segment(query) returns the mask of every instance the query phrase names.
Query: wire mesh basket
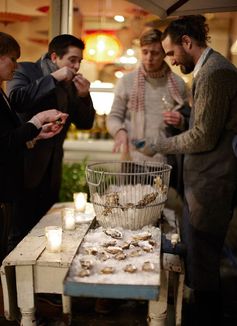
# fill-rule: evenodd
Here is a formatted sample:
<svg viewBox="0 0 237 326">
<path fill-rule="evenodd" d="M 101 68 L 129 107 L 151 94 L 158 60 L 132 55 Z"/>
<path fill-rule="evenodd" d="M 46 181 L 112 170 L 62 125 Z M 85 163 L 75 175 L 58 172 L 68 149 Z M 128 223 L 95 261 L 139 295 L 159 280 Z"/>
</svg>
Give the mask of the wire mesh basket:
<svg viewBox="0 0 237 326">
<path fill-rule="evenodd" d="M 90 200 L 93 204 L 98 222 L 102 226 L 106 228 L 111 227 L 120 227 L 133 230 L 141 228 L 146 225 L 156 225 L 164 206 L 167 196 L 170 176 L 171 166 L 166 164 L 153 162 L 110 161 L 105 162 L 93 163 L 86 166 L 86 176 L 89 187 L 90 195 Z"/>
</svg>

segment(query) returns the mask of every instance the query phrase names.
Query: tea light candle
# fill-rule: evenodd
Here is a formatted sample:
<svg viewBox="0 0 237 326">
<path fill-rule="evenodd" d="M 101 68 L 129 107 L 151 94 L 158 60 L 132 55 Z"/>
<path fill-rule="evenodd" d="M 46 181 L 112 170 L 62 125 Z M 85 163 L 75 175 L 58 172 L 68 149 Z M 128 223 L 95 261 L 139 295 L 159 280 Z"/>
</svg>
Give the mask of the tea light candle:
<svg viewBox="0 0 237 326">
<path fill-rule="evenodd" d="M 62 227 L 56 226 L 48 226 L 45 228 L 46 244 L 46 249 L 50 252 L 56 253 L 61 251 L 62 241 Z"/>
<path fill-rule="evenodd" d="M 86 207 L 87 199 L 87 193 L 79 192 L 80 193 L 75 193 L 73 194 L 74 202 L 74 203 L 76 210 L 80 212 L 84 212 Z"/>
<path fill-rule="evenodd" d="M 63 229 L 68 230 L 74 230 L 75 228 L 75 210 L 72 208 L 64 208 L 62 211 L 62 219 Z"/>
</svg>

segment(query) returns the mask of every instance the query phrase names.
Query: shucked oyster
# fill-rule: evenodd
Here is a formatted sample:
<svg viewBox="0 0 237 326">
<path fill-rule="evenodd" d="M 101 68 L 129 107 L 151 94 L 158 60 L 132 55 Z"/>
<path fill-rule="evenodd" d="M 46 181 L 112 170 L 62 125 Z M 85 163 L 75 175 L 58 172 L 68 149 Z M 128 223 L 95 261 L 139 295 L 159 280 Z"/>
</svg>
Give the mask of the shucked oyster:
<svg viewBox="0 0 237 326">
<path fill-rule="evenodd" d="M 105 242 L 101 245 L 104 247 L 115 246 L 117 242 L 116 240 L 111 240 L 106 242 Z"/>
<path fill-rule="evenodd" d="M 137 268 L 136 266 L 132 264 L 129 264 L 125 266 L 124 269 L 125 272 L 133 273 L 136 272 Z"/>
<path fill-rule="evenodd" d="M 115 270 L 114 267 L 110 266 L 109 266 L 102 268 L 100 271 L 100 273 L 105 274 L 110 274 L 114 273 Z"/>
<path fill-rule="evenodd" d="M 141 248 L 146 252 L 153 252 L 154 249 L 152 245 L 147 241 L 139 241 L 138 244 L 140 248 Z"/>
<path fill-rule="evenodd" d="M 85 269 L 91 269 L 93 266 L 93 262 L 94 261 L 90 260 L 81 259 L 80 262 L 82 268 Z"/>
<path fill-rule="evenodd" d="M 101 251 L 100 253 L 99 251 L 98 258 L 99 260 L 104 261 L 108 260 L 110 257 L 110 256 L 107 252 L 103 251 Z"/>
<path fill-rule="evenodd" d="M 110 246 L 105 249 L 108 253 L 115 254 L 123 252 L 122 248 L 117 246 L 118 247 L 114 246 Z"/>
<path fill-rule="evenodd" d="M 113 257 L 117 260 L 122 260 L 126 259 L 126 253 L 122 252 L 120 252 L 118 253 Z"/>
<path fill-rule="evenodd" d="M 140 249 L 136 249 L 132 251 L 131 251 L 129 255 L 132 257 L 137 257 L 142 255 L 142 250 Z"/>
<path fill-rule="evenodd" d="M 121 239 L 123 236 L 122 232 L 118 231 L 120 230 L 110 228 L 105 230 L 104 229 L 105 234 L 106 234 L 112 237 L 113 238 L 117 239 Z"/>
<path fill-rule="evenodd" d="M 143 263 L 142 268 L 143 271 L 147 271 L 148 272 L 153 271 L 155 270 L 155 266 L 152 262 L 148 261 L 147 261 Z"/>
<path fill-rule="evenodd" d="M 152 234 L 150 232 L 146 231 L 139 233 L 134 235 L 133 238 L 133 239 L 138 241 L 141 240 L 147 240 L 151 238 L 152 236 Z"/>
<path fill-rule="evenodd" d="M 81 277 L 86 277 L 90 276 L 90 270 L 86 269 L 83 269 L 79 271 L 78 276 Z"/>
</svg>

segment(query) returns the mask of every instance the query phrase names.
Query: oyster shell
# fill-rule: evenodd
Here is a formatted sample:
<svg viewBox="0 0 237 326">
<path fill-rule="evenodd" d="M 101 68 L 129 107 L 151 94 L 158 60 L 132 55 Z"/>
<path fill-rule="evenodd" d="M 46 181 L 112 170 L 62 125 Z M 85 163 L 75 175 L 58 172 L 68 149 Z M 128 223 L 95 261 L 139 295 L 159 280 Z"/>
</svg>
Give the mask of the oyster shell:
<svg viewBox="0 0 237 326">
<path fill-rule="evenodd" d="M 107 216 L 112 213 L 112 208 L 108 207 L 105 207 L 102 213 L 102 215 Z"/>
<path fill-rule="evenodd" d="M 155 192 L 147 194 L 140 200 L 139 200 L 137 205 L 135 206 L 138 208 L 142 208 L 153 202 L 156 198 L 158 194 L 158 192 Z"/>
<path fill-rule="evenodd" d="M 124 269 L 125 272 L 133 273 L 137 271 L 137 267 L 136 266 L 132 264 L 129 264 L 125 266 Z"/>
<path fill-rule="evenodd" d="M 86 253 L 89 255 L 97 255 L 98 251 L 99 250 L 95 247 L 89 247 L 85 248 Z"/>
<path fill-rule="evenodd" d="M 131 203 L 127 203 L 120 208 L 123 210 L 128 210 L 130 208 L 134 208 L 135 206 L 135 204 Z"/>
<path fill-rule="evenodd" d="M 142 250 L 140 249 L 134 249 L 136 250 L 131 251 L 129 255 L 129 256 L 133 257 L 137 257 L 142 255 Z"/>
<path fill-rule="evenodd" d="M 123 252 L 122 248 L 117 246 L 118 247 L 114 246 L 110 246 L 105 249 L 108 253 L 115 254 Z"/>
<path fill-rule="evenodd" d="M 111 192 L 113 193 L 106 194 L 105 197 L 105 201 L 106 205 L 111 206 L 118 206 L 119 204 L 119 197 L 118 192 Z"/>
<path fill-rule="evenodd" d="M 154 187 L 158 189 L 162 189 L 163 185 L 163 184 L 162 180 L 160 176 L 157 176 L 154 180 Z"/>
<path fill-rule="evenodd" d="M 102 268 L 100 271 L 100 273 L 105 274 L 110 274 L 114 273 L 115 270 L 114 267 L 110 266 L 109 266 Z"/>
<path fill-rule="evenodd" d="M 100 252 L 99 252 L 98 256 L 97 256 L 99 260 L 104 261 L 108 260 L 110 257 L 110 256 L 107 252 L 103 251 L 102 251 Z"/>
<path fill-rule="evenodd" d="M 126 259 L 127 256 L 126 253 L 122 252 L 117 253 L 114 257 L 116 260 L 122 260 Z"/>
<path fill-rule="evenodd" d="M 131 242 L 124 242 L 121 246 L 123 250 L 131 248 L 130 247 Z"/>
<path fill-rule="evenodd" d="M 86 277 L 90 276 L 90 270 L 88 269 L 83 269 L 79 271 L 78 276 L 81 277 Z"/>
<path fill-rule="evenodd" d="M 148 261 L 147 261 L 143 263 L 142 268 L 143 271 L 149 271 L 147 272 L 153 271 L 155 270 L 155 266 L 152 262 Z"/>
<path fill-rule="evenodd" d="M 122 239 L 123 235 L 122 232 L 118 231 L 120 230 L 109 228 L 111 229 L 108 229 L 104 230 L 105 234 L 106 234 L 112 237 L 113 238 L 118 239 Z"/>
<path fill-rule="evenodd" d="M 105 242 L 101 245 L 104 247 L 114 246 L 118 243 L 117 242 L 116 240 L 112 240 Z"/>
<path fill-rule="evenodd" d="M 150 245 L 155 246 L 156 245 L 156 241 L 153 239 L 149 239 L 148 241 Z"/>
<path fill-rule="evenodd" d="M 80 262 L 82 268 L 85 269 L 91 269 L 93 266 L 93 261 L 91 260 L 81 259 Z"/>
<path fill-rule="evenodd" d="M 147 241 L 139 241 L 138 244 L 140 248 L 141 248 L 146 252 L 153 252 L 154 249 L 152 245 L 148 243 L 150 242 Z"/>
<path fill-rule="evenodd" d="M 139 233 L 133 236 L 133 239 L 137 241 L 143 240 L 147 240 L 151 238 L 152 236 L 152 234 L 150 232 L 146 231 Z"/>
</svg>

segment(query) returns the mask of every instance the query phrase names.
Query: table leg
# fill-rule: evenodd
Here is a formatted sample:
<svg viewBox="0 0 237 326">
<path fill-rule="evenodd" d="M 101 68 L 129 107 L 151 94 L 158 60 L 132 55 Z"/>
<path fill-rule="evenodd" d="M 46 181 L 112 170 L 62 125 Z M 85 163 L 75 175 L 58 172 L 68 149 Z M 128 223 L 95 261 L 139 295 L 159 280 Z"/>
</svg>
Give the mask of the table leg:
<svg viewBox="0 0 237 326">
<path fill-rule="evenodd" d="M 35 311 L 34 293 L 33 272 L 33 267 L 32 265 L 24 266 L 20 265 L 16 266 L 16 277 L 17 297 L 18 305 L 20 309 L 22 315 L 21 322 L 21 326 L 36 326 Z"/>
<path fill-rule="evenodd" d="M 63 314 L 63 320 L 66 325 L 70 325 L 71 323 L 72 316 L 71 315 L 71 297 L 69 296 L 62 295 Z"/>
<path fill-rule="evenodd" d="M 161 270 L 160 278 L 160 290 L 159 299 L 156 301 L 151 300 L 149 301 L 148 314 L 148 318 L 149 326 L 165 326 L 166 322 L 167 314 L 167 310 L 168 290 L 168 285 L 169 271 Z"/>
<path fill-rule="evenodd" d="M 184 274 L 182 273 L 174 273 L 174 296 L 175 314 L 175 325 L 177 326 L 181 326 L 182 316 L 182 304 L 183 300 L 184 282 Z"/>
</svg>

